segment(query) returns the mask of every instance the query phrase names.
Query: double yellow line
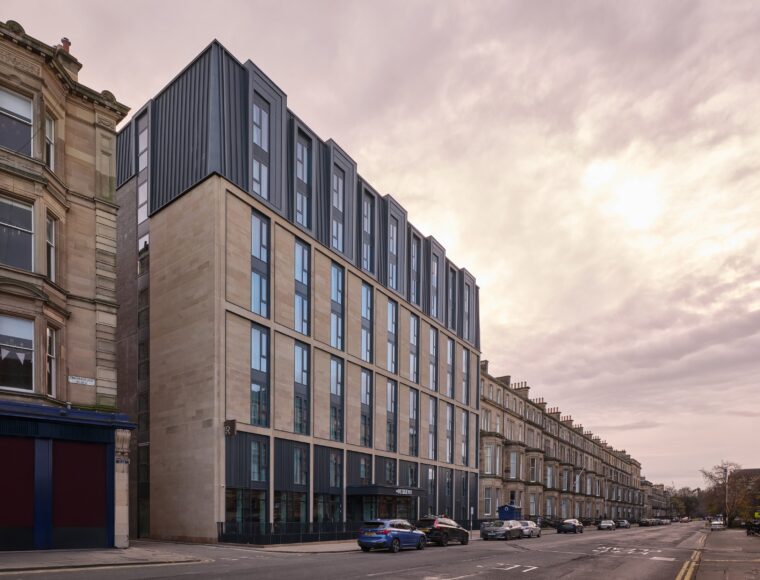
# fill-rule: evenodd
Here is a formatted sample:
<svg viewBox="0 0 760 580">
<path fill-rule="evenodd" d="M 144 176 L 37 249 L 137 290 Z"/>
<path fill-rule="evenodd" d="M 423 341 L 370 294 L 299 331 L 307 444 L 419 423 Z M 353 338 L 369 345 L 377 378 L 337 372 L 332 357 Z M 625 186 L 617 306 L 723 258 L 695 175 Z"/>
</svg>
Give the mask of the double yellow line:
<svg viewBox="0 0 760 580">
<path fill-rule="evenodd" d="M 684 563 L 676 577 L 675 580 L 691 580 L 694 576 L 699 566 L 702 554 L 702 549 L 706 540 L 706 536 L 703 535 L 699 542 L 699 548 L 693 551 L 690 559 Z"/>
</svg>

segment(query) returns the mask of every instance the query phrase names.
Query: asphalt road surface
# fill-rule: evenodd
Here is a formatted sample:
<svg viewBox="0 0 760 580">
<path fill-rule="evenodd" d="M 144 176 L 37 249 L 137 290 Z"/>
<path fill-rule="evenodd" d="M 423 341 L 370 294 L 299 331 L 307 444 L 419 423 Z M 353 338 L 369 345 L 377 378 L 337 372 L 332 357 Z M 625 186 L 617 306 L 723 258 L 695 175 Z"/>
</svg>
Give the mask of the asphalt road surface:
<svg viewBox="0 0 760 580">
<path fill-rule="evenodd" d="M 285 553 L 249 547 L 151 543 L 152 548 L 199 558 L 201 562 L 185 564 L 69 570 L 2 575 L 2 578 L 106 579 L 111 580 L 152 578 L 173 579 L 292 579 L 299 580 L 338 579 L 451 580 L 503 578 L 518 578 L 526 580 L 573 578 L 614 580 L 675 579 L 700 544 L 703 535 L 701 522 L 688 524 L 603 531 L 589 530 L 582 534 L 558 534 L 546 529 L 540 538 L 505 541 L 473 541 L 467 546 L 451 544 L 447 547 L 430 546 L 422 551 L 410 550 L 395 554 L 384 552 L 363 553 L 358 550 L 344 553 Z"/>
</svg>

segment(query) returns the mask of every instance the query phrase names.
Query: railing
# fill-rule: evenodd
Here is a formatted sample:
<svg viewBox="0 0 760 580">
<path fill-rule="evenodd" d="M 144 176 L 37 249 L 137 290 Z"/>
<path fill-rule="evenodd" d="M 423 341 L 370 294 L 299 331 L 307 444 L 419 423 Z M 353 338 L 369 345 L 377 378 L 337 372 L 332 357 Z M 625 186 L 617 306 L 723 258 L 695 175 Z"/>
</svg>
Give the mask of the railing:
<svg viewBox="0 0 760 580">
<path fill-rule="evenodd" d="M 259 544 L 263 545 L 328 541 L 356 539 L 363 522 L 334 522 L 308 523 L 296 522 L 262 523 L 253 523 L 219 522 L 218 527 L 218 538 L 219 542 L 254 544 Z"/>
</svg>

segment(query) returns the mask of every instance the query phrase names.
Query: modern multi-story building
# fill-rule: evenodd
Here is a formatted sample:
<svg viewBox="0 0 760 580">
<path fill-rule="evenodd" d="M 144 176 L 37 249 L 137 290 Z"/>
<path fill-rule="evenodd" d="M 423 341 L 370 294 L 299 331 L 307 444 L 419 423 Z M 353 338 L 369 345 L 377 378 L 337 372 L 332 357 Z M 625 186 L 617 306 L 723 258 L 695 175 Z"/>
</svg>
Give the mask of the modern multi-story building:
<svg viewBox="0 0 760 580">
<path fill-rule="evenodd" d="M 481 363 L 480 395 L 481 432 L 480 497 L 478 517 L 482 519 L 496 516 L 499 506 L 510 505 L 521 508 L 525 517 L 562 518 L 626 518 L 636 521 L 642 517 L 643 495 L 639 488 L 641 464 L 624 451 L 617 450 L 554 408 L 548 408 L 545 400 L 529 398 L 530 387 L 525 383 L 512 383 L 510 376 L 496 377 L 488 374 L 488 360 Z"/>
<path fill-rule="evenodd" d="M 127 539 L 127 472 L 129 428 L 127 417 L 116 414 L 116 220 L 115 187 L 116 125 L 129 111 L 107 91 L 98 92 L 77 82 L 81 65 L 69 51 L 69 41 L 53 47 L 29 36 L 17 22 L 0 23 L 0 463 L 3 475 L 0 479 L 0 549 L 126 546 Z"/>
<path fill-rule="evenodd" d="M 276 533 L 293 529 L 347 529 L 346 524 L 377 516 L 414 518 L 428 512 L 445 513 L 465 521 L 477 505 L 479 325 L 478 289 L 472 274 L 455 266 L 435 238 L 422 236 L 393 197 L 380 194 L 357 173 L 356 162 L 332 140 L 323 141 L 287 107 L 286 94 L 251 62 L 241 63 L 215 41 L 138 112 L 118 137 L 119 267 L 119 354 L 120 400 L 138 422 L 133 475 L 133 528 L 142 536 L 216 541 L 239 534 L 271 542 Z"/>
</svg>

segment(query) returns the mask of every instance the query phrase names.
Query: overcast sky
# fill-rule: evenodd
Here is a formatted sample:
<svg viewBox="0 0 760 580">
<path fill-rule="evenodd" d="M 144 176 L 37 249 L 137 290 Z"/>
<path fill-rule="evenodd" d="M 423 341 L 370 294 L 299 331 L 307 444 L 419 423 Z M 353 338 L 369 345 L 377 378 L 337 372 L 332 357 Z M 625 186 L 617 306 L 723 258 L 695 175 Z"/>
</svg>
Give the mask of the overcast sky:
<svg viewBox="0 0 760 580">
<path fill-rule="evenodd" d="M 760 468 L 760 4 L 753 2 L 608 2 L 367 1 L 113 2 L 3 0 L 0 18 L 18 20 L 29 34 L 53 45 L 68 35 L 74 55 L 84 64 L 79 80 L 96 89 L 110 89 L 120 101 L 137 110 L 215 37 L 242 62 L 250 58 L 288 94 L 288 105 L 324 139 L 333 138 L 357 161 L 360 173 L 380 192 L 393 194 L 408 210 L 411 223 L 443 242 L 451 259 L 474 273 L 481 288 L 482 349 L 493 373 L 529 382 L 532 397 L 540 396 L 642 463 L 645 476 L 658 483 L 702 486 L 698 470 L 725 459 Z"/>
</svg>

